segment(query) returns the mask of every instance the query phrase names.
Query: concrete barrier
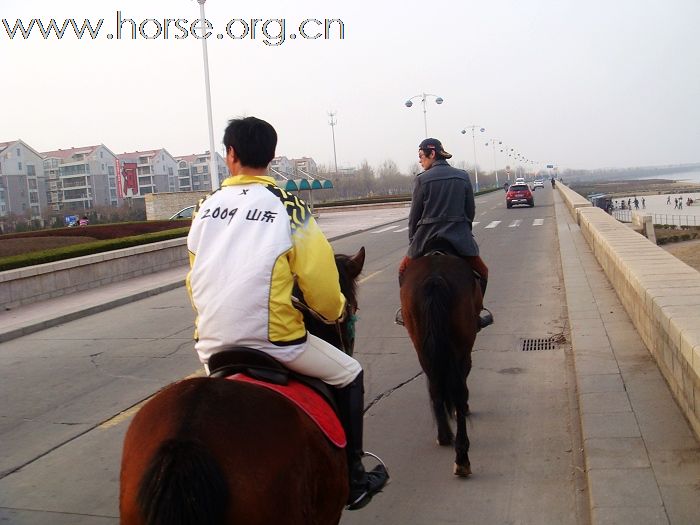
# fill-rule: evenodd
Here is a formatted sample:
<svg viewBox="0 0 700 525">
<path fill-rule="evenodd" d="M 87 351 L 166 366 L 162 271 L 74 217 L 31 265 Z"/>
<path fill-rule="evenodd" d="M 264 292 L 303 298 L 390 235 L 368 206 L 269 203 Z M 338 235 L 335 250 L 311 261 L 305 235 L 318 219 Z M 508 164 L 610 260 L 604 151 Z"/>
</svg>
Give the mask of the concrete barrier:
<svg viewBox="0 0 700 525">
<path fill-rule="evenodd" d="M 657 244 L 652 215 L 635 211 L 633 211 L 631 215 L 632 221 L 632 229 L 643 235 L 653 243 Z"/>
<path fill-rule="evenodd" d="M 579 194 L 575 192 L 560 182 L 557 182 L 555 186 L 558 190 L 571 214 L 574 219 L 578 222 L 577 210 L 580 208 L 585 208 L 593 206 L 591 202 Z"/>
<path fill-rule="evenodd" d="M 576 219 L 592 251 L 606 274 L 642 339 L 668 383 L 680 407 L 690 422 L 696 434 L 700 437 L 700 273 L 597 207 L 569 206 L 580 200 L 571 195 L 572 190 L 562 185 L 557 185 L 572 214 Z"/>
<path fill-rule="evenodd" d="M 188 264 L 188 256 L 185 237 L 164 241 L 50 263 L 0 272 L 0 308 L 8 309 L 124 280 Z"/>
</svg>

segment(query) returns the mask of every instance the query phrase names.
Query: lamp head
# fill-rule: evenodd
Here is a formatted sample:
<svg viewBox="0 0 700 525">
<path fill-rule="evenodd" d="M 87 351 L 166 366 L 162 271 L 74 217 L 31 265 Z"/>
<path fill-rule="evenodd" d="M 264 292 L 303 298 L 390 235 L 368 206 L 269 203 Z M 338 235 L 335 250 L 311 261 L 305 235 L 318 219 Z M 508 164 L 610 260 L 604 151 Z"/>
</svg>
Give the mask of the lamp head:
<svg viewBox="0 0 700 525">
<path fill-rule="evenodd" d="M 466 134 L 466 129 L 462 129 L 461 132 L 462 134 Z"/>
<path fill-rule="evenodd" d="M 411 100 L 407 100 L 405 103 L 405 106 L 410 108 L 413 104 Z"/>
<path fill-rule="evenodd" d="M 436 103 L 438 104 L 442 104 L 444 100 L 440 97 L 437 97 L 436 99 Z"/>
</svg>

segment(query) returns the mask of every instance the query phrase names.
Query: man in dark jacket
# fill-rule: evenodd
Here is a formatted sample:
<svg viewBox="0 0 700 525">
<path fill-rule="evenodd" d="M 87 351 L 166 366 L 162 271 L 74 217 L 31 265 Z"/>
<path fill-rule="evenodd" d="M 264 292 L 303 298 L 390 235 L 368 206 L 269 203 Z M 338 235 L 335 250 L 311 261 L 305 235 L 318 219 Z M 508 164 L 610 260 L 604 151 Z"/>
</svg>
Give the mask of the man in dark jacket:
<svg viewBox="0 0 700 525">
<path fill-rule="evenodd" d="M 433 250 L 446 251 L 462 257 L 469 263 L 473 271 L 478 274 L 483 296 L 488 280 L 488 269 L 479 255 L 479 249 L 472 233 L 472 224 L 475 214 L 474 194 L 470 180 L 466 172 L 450 166 L 447 161 L 452 155 L 446 152 L 438 139 L 429 138 L 422 141 L 419 146 L 419 161 L 424 170 L 416 179 L 409 218 L 409 247 L 399 269 L 399 280 L 401 284 L 403 274 L 410 261 Z M 478 322 L 479 328 L 483 328 L 493 323 L 493 315 L 487 310 L 482 310 Z M 400 309 L 397 313 L 397 324 L 403 324 Z"/>
</svg>

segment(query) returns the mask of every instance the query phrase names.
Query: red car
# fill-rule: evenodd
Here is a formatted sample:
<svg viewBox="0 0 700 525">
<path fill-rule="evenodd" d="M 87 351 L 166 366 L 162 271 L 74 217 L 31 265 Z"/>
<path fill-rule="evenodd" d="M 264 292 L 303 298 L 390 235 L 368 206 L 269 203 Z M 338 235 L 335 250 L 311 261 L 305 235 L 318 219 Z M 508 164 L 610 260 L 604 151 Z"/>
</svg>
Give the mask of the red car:
<svg viewBox="0 0 700 525">
<path fill-rule="evenodd" d="M 534 198 L 528 184 L 512 184 L 506 194 L 506 202 L 507 208 L 512 208 L 513 205 L 525 204 L 531 207 L 534 207 Z"/>
</svg>

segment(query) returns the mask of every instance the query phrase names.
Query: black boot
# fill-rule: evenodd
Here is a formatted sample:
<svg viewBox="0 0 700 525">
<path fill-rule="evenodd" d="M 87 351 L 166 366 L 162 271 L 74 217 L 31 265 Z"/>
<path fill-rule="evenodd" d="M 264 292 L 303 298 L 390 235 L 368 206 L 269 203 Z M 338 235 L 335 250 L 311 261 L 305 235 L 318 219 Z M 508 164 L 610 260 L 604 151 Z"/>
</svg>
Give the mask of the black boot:
<svg viewBox="0 0 700 525">
<path fill-rule="evenodd" d="M 368 473 L 365 470 L 361 460 L 363 454 L 362 445 L 364 400 L 363 371 L 349 385 L 335 390 L 340 419 L 345 429 L 347 441 L 346 449 L 348 466 L 350 491 L 348 501 L 348 510 L 354 510 L 359 509 L 367 505 L 374 495 L 381 490 L 389 478 L 386 468 L 380 464 Z"/>
<path fill-rule="evenodd" d="M 494 323 L 493 314 L 488 310 L 484 308 L 479 314 L 478 319 L 478 328 L 481 329 Z M 484 296 L 486 289 L 489 280 L 482 276 L 478 276 L 481 288 L 482 294 L 482 300 Z"/>
</svg>

